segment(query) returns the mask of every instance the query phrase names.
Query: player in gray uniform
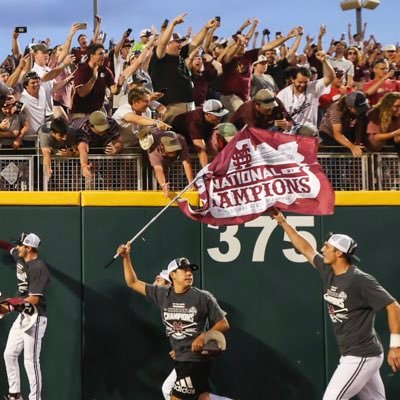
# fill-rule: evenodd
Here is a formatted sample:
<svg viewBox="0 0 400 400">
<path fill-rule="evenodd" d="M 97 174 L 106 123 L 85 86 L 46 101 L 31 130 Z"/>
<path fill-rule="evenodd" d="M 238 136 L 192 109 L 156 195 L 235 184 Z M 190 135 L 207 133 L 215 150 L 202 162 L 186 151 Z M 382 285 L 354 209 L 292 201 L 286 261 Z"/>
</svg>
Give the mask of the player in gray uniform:
<svg viewBox="0 0 400 400">
<path fill-rule="evenodd" d="M 20 313 L 13 324 L 10 330 L 4 355 L 9 387 L 9 394 L 5 396 L 5 400 L 22 400 L 18 359 L 19 355 L 24 351 L 24 364 L 30 386 L 29 400 L 41 400 L 42 377 L 40 367 L 40 359 L 41 343 L 46 330 L 47 323 L 46 306 L 44 294 L 49 282 L 49 273 L 46 264 L 38 257 L 38 247 L 41 239 L 34 233 L 27 234 L 23 233 L 16 247 L 9 246 L 2 242 L 0 247 L 9 251 L 16 263 L 18 286 L 17 296 L 23 298 L 35 307 L 37 311 L 35 323 L 27 328 L 24 314 Z"/>
<path fill-rule="evenodd" d="M 172 391 L 171 400 L 190 399 L 209 400 L 210 385 L 208 381 L 211 369 L 211 363 L 209 358 L 201 354 L 204 344 L 204 335 L 207 330 L 227 331 L 230 327 L 225 317 L 226 313 L 221 309 L 212 294 L 206 291 L 193 287 L 193 270 L 197 270 L 198 266 L 189 262 L 186 258 L 178 258 L 169 263 L 167 271 L 172 283 L 171 288 L 151 285 L 139 280 L 133 268 L 130 258 L 130 245 L 122 245 L 118 248 L 118 252 L 123 259 L 125 280 L 128 286 L 137 292 L 147 297 L 160 308 L 162 320 L 166 328 L 166 333 L 169 338 L 172 349 L 175 353 L 175 367 L 177 378 Z"/>
<path fill-rule="evenodd" d="M 356 259 L 354 252 L 357 245 L 349 236 L 341 234 L 334 234 L 325 242 L 320 254 L 313 248 L 311 244 L 288 223 L 280 211 L 276 210 L 271 213 L 271 217 L 282 227 L 296 249 L 303 254 L 306 258 L 319 273 L 322 279 L 324 296 L 341 354 L 340 362 L 329 383 L 322 400 L 340 400 L 349 399 L 357 395 L 359 400 L 382 400 L 386 399 L 384 387 L 379 371 L 383 361 L 383 348 L 374 328 L 375 313 L 386 307 L 391 335 L 388 361 L 394 372 L 400 370 L 400 305 L 385 289 L 381 287 L 374 277 L 362 271 L 353 264 Z"/>
</svg>

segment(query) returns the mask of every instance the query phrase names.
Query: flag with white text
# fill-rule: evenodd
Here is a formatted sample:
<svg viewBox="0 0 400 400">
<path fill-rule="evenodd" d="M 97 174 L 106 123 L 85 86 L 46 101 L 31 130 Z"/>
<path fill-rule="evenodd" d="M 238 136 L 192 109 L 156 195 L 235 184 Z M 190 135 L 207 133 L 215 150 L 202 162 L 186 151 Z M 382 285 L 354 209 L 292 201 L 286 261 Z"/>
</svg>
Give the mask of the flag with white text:
<svg viewBox="0 0 400 400">
<path fill-rule="evenodd" d="M 215 159 L 198 173 L 196 182 L 203 206 L 194 210 L 186 200 L 179 201 L 179 206 L 186 215 L 194 220 L 213 225 L 237 225 L 256 218 L 267 210 L 274 207 L 297 213 L 313 215 L 326 215 L 333 214 L 334 206 L 334 192 L 328 179 L 323 172 L 317 158 L 319 138 L 285 134 L 247 127 L 238 133 Z"/>
</svg>

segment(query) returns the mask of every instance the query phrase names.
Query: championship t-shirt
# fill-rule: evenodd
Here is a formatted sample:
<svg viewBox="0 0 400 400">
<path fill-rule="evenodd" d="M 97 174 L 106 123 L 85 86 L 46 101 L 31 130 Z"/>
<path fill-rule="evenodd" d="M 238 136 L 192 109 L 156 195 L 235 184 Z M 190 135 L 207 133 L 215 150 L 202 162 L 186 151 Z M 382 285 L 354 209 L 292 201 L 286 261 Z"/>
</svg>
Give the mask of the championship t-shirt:
<svg viewBox="0 0 400 400">
<path fill-rule="evenodd" d="M 166 328 L 166 334 L 170 341 L 171 346 L 176 354 L 176 361 L 197 362 L 210 361 L 207 357 L 202 356 L 200 352 L 192 352 L 191 347 L 192 342 L 201 334 L 210 328 L 225 317 L 226 313 L 221 309 L 213 295 L 209 292 L 192 287 L 188 291 L 179 294 L 175 293 L 173 288 L 167 288 L 150 285 L 146 285 L 146 294 L 149 299 L 160 308 L 162 320 Z"/>
<path fill-rule="evenodd" d="M 39 302 L 36 306 L 39 316 L 46 316 L 46 302 L 44 294 L 50 279 L 48 270 L 46 264 L 39 258 L 25 262 L 18 254 L 18 249 L 13 247 L 11 254 L 16 263 L 16 267 L 18 286 L 18 290 L 15 297 L 21 297 L 25 298 L 31 295 L 39 296 Z"/>
<path fill-rule="evenodd" d="M 322 254 L 315 254 L 313 262 L 322 279 L 323 285 L 323 298 L 326 303 L 329 316 L 331 320 L 341 355 L 343 356 L 372 357 L 380 355 L 383 351 L 382 345 L 374 328 L 375 313 L 396 300 L 383 288 L 379 284 L 374 277 L 364 272 L 353 265 L 343 274 L 335 275 L 331 266 L 324 263 Z"/>
</svg>

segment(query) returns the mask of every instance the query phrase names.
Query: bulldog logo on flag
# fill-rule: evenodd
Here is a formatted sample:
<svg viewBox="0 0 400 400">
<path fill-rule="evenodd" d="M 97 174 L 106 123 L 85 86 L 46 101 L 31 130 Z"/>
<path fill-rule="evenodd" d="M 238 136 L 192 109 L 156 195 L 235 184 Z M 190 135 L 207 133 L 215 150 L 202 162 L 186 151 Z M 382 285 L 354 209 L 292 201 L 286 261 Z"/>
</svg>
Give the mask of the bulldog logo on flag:
<svg viewBox="0 0 400 400">
<path fill-rule="evenodd" d="M 329 181 L 323 173 L 317 160 L 318 138 L 308 138 L 267 131 L 254 128 L 246 128 L 235 136 L 221 153 L 196 176 L 196 183 L 203 206 L 195 210 L 184 200 L 179 202 L 179 206 L 186 215 L 195 220 L 214 225 L 236 225 L 256 218 L 267 210 L 274 207 L 298 213 L 314 215 L 325 215 L 333 213 L 334 203 L 334 192 Z"/>
</svg>

